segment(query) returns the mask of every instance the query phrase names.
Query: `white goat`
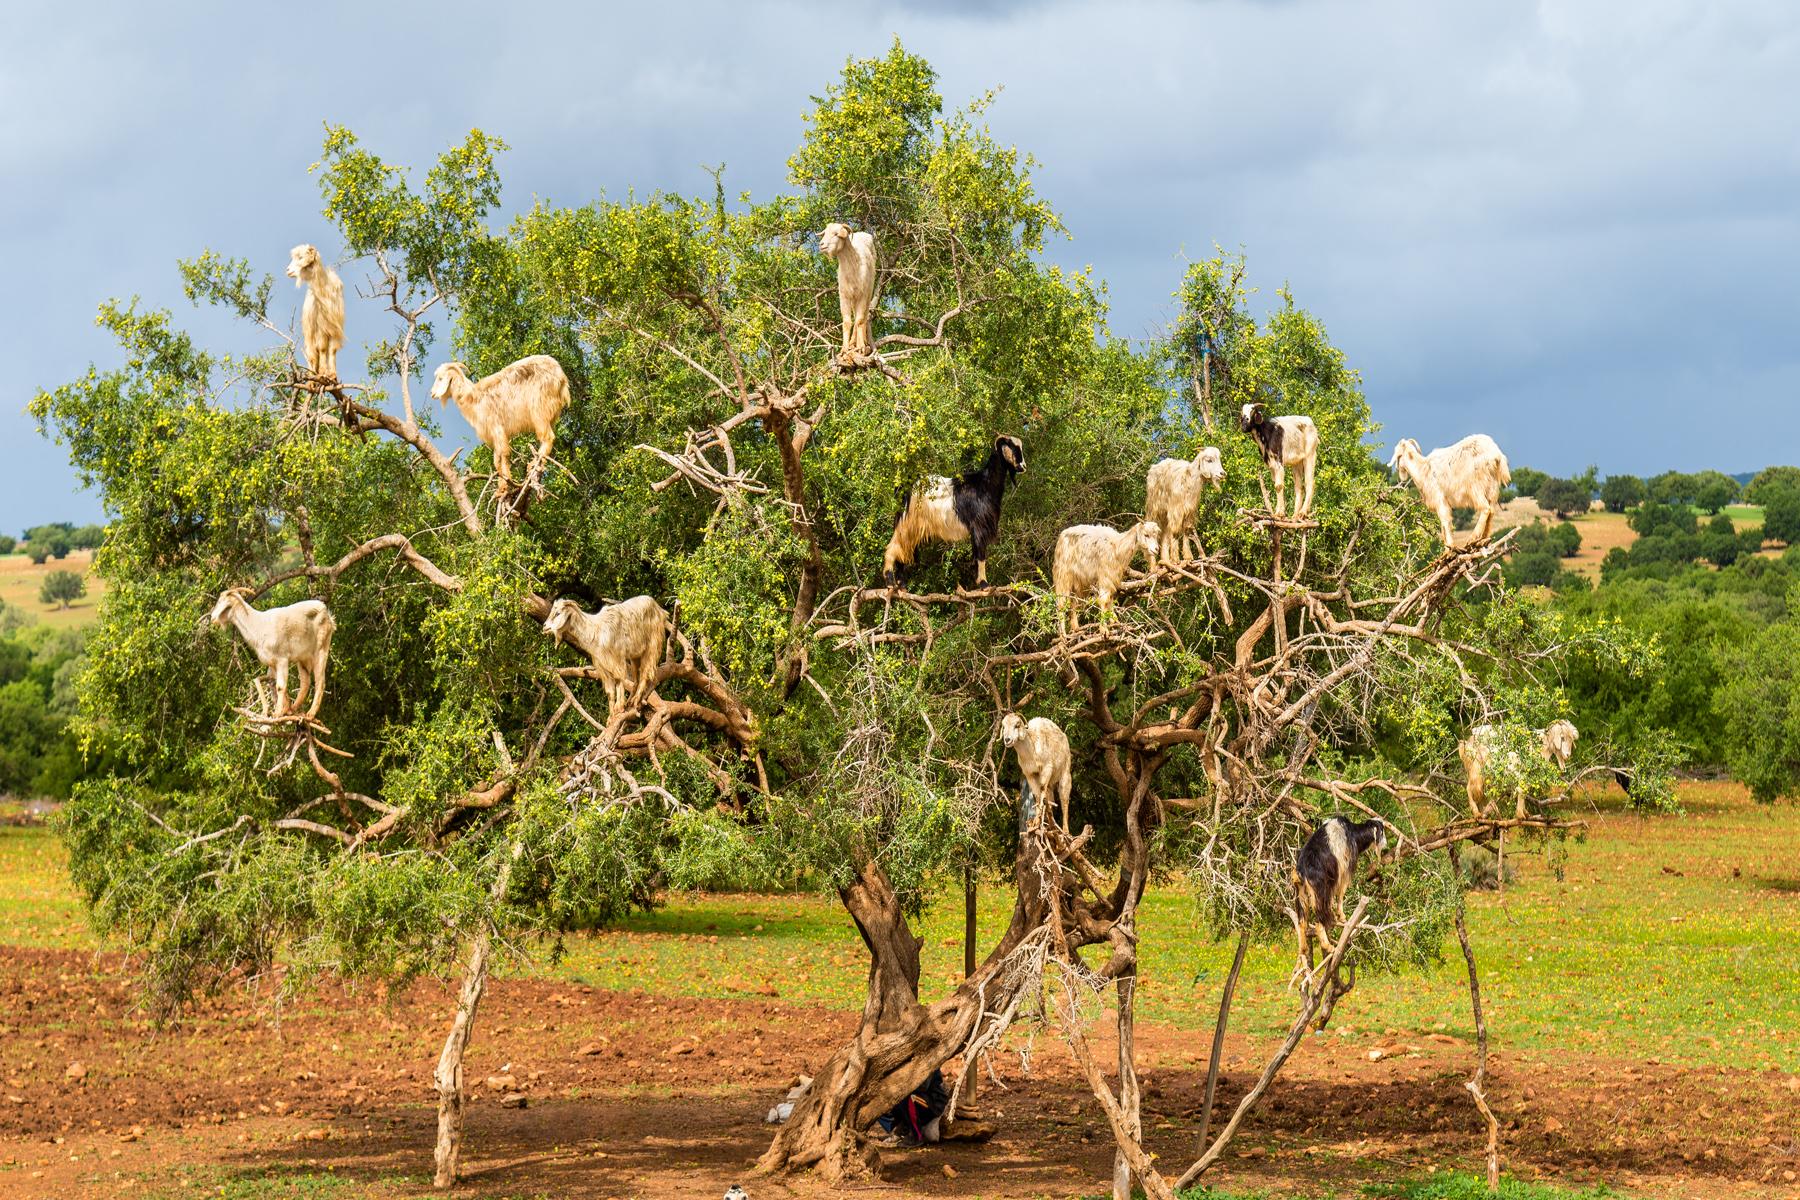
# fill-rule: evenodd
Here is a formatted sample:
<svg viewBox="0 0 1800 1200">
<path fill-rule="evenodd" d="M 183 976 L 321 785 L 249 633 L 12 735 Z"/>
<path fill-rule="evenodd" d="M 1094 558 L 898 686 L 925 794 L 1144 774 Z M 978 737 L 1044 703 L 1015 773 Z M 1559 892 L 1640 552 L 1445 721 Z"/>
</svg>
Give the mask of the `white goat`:
<svg viewBox="0 0 1800 1200">
<path fill-rule="evenodd" d="M 1275 485 L 1274 514 L 1283 516 L 1285 505 L 1285 471 L 1294 469 L 1295 517 L 1306 517 L 1312 509 L 1319 434 L 1313 419 L 1304 415 L 1268 416 L 1264 406 L 1260 403 L 1241 406 L 1240 429 L 1251 434 L 1258 443 Z"/>
<path fill-rule="evenodd" d="M 556 600 L 542 629 L 560 644 L 565 641 L 587 654 L 606 687 L 612 712 L 624 705 L 640 705 L 653 686 L 656 669 L 663 658 L 665 639 L 669 626 L 669 615 L 651 596 L 641 595 L 589 614 L 581 610 L 571 599 Z"/>
<path fill-rule="evenodd" d="M 337 380 L 336 355 L 344 343 L 344 299 L 341 279 L 333 269 L 323 263 L 316 248 L 308 243 L 293 248 L 286 274 L 296 280 L 296 287 L 307 287 L 301 317 L 303 350 L 310 370 L 320 378 Z"/>
<path fill-rule="evenodd" d="M 1182 554 L 1197 558 L 1204 551 L 1194 530 L 1201 489 L 1208 483 L 1220 487 L 1225 476 L 1220 449 L 1207 445 L 1192 459 L 1161 459 L 1151 467 L 1147 476 L 1146 517 L 1162 527 L 1159 562 L 1173 564 Z"/>
<path fill-rule="evenodd" d="M 1516 777 L 1521 766 L 1513 752 L 1506 744 L 1504 732 L 1498 725 L 1484 724 L 1473 727 L 1457 749 L 1466 772 L 1468 797 L 1472 813 L 1478 818 L 1483 814 L 1490 777 L 1497 770 L 1504 775 Z M 1561 769 L 1566 767 L 1574 752 L 1579 733 L 1572 722 L 1558 719 L 1542 730 L 1534 732 L 1542 758 Z M 1525 788 L 1520 787 L 1516 799 L 1516 818 L 1522 820 L 1527 816 Z"/>
<path fill-rule="evenodd" d="M 848 362 L 873 353 L 870 318 L 876 275 L 876 249 L 872 234 L 864 230 L 852 233 L 847 223 L 833 222 L 820 233 L 820 252 L 836 262 L 842 330 L 841 359 Z"/>
<path fill-rule="evenodd" d="M 512 480 L 510 466 L 511 438 L 528 430 L 534 433 L 538 443 L 527 479 L 549 459 L 554 442 L 554 423 L 570 402 L 569 382 L 561 365 L 550 355 L 533 355 L 519 360 L 478 381 L 471 381 L 464 363 L 448 362 L 436 368 L 431 396 L 443 403 L 452 399 L 478 436 L 492 451 L 502 494 L 510 490 Z"/>
<path fill-rule="evenodd" d="M 1425 456 L 1416 440 L 1408 438 L 1399 440 L 1388 465 L 1413 483 L 1424 502 L 1438 517 L 1445 549 L 1452 547 L 1452 508 L 1469 507 L 1477 510 L 1474 541 L 1488 539 L 1499 504 L 1499 492 L 1511 479 L 1507 458 L 1491 437 L 1478 433 Z"/>
<path fill-rule="evenodd" d="M 1072 786 L 1072 754 L 1067 736 L 1053 721 L 1043 717 L 1033 717 L 1028 723 L 1015 713 L 1007 713 L 1001 723 L 1001 737 L 1004 744 L 1015 751 L 1023 778 L 1035 802 L 1028 815 L 1027 827 L 1034 827 L 1043 820 L 1046 807 L 1054 805 L 1060 814 L 1060 825 L 1064 832 L 1068 832 L 1068 807 Z"/>
<path fill-rule="evenodd" d="M 1103 525 L 1077 525 L 1061 531 L 1054 552 L 1052 579 L 1058 607 L 1058 623 L 1072 633 L 1080 622 L 1071 600 L 1091 596 L 1100 605 L 1102 630 L 1106 624 L 1112 600 L 1132 559 L 1141 548 L 1148 562 L 1155 564 L 1161 530 L 1154 521 L 1144 520 L 1122 531 Z"/>
<path fill-rule="evenodd" d="M 270 673 L 274 688 L 274 710 L 269 715 L 277 718 L 296 711 L 305 700 L 310 686 L 314 688 L 312 701 L 306 715 L 316 717 L 322 702 L 327 661 L 335 622 L 324 602 L 312 599 L 269 610 L 256 610 L 247 603 L 253 589 L 234 586 L 221 593 L 209 617 L 213 626 L 232 623 Z M 298 691 L 290 703 L 287 693 L 287 677 L 290 663 L 299 675 Z"/>
</svg>

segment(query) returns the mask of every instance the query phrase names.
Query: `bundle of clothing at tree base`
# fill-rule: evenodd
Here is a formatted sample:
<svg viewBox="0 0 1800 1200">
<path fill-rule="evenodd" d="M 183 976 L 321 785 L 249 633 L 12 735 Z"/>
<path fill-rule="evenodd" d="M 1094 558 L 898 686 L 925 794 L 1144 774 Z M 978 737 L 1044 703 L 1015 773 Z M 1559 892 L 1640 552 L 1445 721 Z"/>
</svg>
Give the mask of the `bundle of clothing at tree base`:
<svg viewBox="0 0 1800 1200">
<path fill-rule="evenodd" d="M 942 1115 L 947 1108 L 950 1097 L 940 1070 L 934 1070 L 922 1084 L 876 1121 L 877 1126 L 902 1144 L 911 1145 L 935 1144 L 942 1139 Z"/>
</svg>

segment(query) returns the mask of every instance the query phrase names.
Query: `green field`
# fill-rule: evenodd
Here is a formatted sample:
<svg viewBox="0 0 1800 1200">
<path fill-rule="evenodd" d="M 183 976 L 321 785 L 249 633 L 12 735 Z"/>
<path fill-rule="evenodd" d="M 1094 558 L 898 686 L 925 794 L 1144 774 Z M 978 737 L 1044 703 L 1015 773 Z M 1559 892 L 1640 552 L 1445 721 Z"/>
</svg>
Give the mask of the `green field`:
<svg viewBox="0 0 1800 1200">
<path fill-rule="evenodd" d="M 1471 933 L 1481 960 L 1496 1045 L 1536 1057 L 1565 1051 L 1655 1059 L 1666 1063 L 1800 1071 L 1800 989 L 1794 986 L 1793 948 L 1800 945 L 1800 871 L 1784 850 L 1800 831 L 1800 809 L 1753 806 L 1735 784 L 1694 783 L 1683 786 L 1684 815 L 1640 819 L 1603 800 L 1585 842 L 1569 845 L 1563 878 L 1557 880 L 1539 852 L 1508 855 L 1519 876 L 1503 893 L 1471 896 Z M 618 989 L 681 995 L 774 996 L 785 1002 L 860 1008 L 866 960 L 849 920 L 835 899 L 791 894 L 679 896 L 604 933 L 571 938 L 562 960 L 515 964 L 511 969 Z M 1148 895 L 1141 914 L 1143 978 L 1139 1001 L 1144 1019 L 1190 1029 L 1209 1026 L 1228 953 L 1208 940 L 1191 900 L 1169 884 Z M 0 938 L 17 945 L 82 949 L 98 946 L 61 872 L 62 850 L 52 830 L 0 827 Z M 1333 1031 L 1347 1037 L 1398 1029 L 1469 1034 L 1467 995 L 1459 961 L 1411 978 L 1366 978 L 1340 1007 Z M 1284 945 L 1258 948 L 1249 956 L 1234 1027 L 1259 1036 L 1286 1029 L 1293 1007 L 1285 988 L 1293 951 Z M 953 986 L 961 969 L 961 897 L 931 906 L 924 921 L 924 989 L 928 995 Z M 996 879 L 982 888 L 981 939 L 991 943 L 1007 919 L 1008 896 Z"/>
</svg>

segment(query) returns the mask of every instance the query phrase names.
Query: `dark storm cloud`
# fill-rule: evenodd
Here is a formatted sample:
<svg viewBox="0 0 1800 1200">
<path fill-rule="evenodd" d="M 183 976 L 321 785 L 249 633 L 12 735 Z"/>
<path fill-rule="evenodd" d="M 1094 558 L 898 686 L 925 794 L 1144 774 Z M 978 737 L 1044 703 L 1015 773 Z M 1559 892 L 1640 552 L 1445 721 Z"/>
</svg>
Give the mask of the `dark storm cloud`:
<svg viewBox="0 0 1800 1200">
<path fill-rule="evenodd" d="M 312 5 L 304 27 L 295 8 L 17 5 L 0 60 L 0 239 L 8 270 L 0 528 L 99 511 L 20 412 L 32 391 L 112 360 L 90 317 L 100 298 L 141 294 L 214 340 L 242 336 L 182 301 L 172 261 L 209 246 L 279 271 L 295 241 L 335 246 L 310 177 L 324 119 L 344 123 L 390 160 L 421 166 L 475 125 L 507 139 L 508 206 L 707 186 L 702 164 L 727 163 L 730 189 L 780 187 L 807 108 L 848 56 L 883 53 L 896 33 L 936 65 L 951 104 L 1001 85 L 990 119 L 998 136 L 1039 158 L 1038 182 L 1074 235 L 1051 253 L 1108 281 L 1119 333 L 1149 335 L 1166 320 L 1185 257 L 1243 246 L 1265 305 L 1286 281 L 1361 369 L 1379 420 L 1432 446 L 1479 428 L 1495 434 L 1516 461 L 1558 470 L 1746 469 L 1800 457 L 1800 138 L 1800 15 L 1783 3 L 1480 4 L 1382 3 L 953 4 L 947 1 L 865 5 Z"/>
</svg>

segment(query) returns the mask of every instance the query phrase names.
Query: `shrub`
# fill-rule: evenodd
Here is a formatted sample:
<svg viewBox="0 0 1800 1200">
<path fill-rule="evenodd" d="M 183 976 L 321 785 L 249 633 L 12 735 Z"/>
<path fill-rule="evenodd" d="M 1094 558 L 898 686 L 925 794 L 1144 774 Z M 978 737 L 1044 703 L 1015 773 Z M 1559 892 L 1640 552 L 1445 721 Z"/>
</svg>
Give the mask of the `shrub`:
<svg viewBox="0 0 1800 1200">
<path fill-rule="evenodd" d="M 39 600 L 45 604 L 55 604 L 64 609 L 68 608 L 73 601 L 86 595 L 87 586 L 84 578 L 75 572 L 67 570 L 55 570 L 46 575 L 42 581 L 39 591 Z"/>
<path fill-rule="evenodd" d="M 1659 534 L 1671 534 L 1692 533 L 1697 530 L 1697 520 L 1691 509 L 1683 503 L 1673 503 L 1652 499 L 1632 510 L 1627 517 L 1628 526 L 1642 538 Z"/>
<path fill-rule="evenodd" d="M 0 535 L 0 555 L 9 555 L 13 553 L 18 545 L 17 539 L 10 536 Z"/>
<path fill-rule="evenodd" d="M 1549 540 L 1558 556 L 1564 558 L 1574 557 L 1579 552 L 1582 542 L 1579 530 L 1571 523 L 1565 521 L 1549 529 Z"/>
<path fill-rule="evenodd" d="M 102 544 L 105 534 L 105 528 L 97 524 L 88 524 L 75 529 L 70 535 L 71 544 L 77 549 L 96 549 Z"/>
<path fill-rule="evenodd" d="M 1648 494 L 1644 480 L 1634 475 L 1609 475 L 1600 489 L 1600 497 L 1610 512 L 1623 512 L 1643 502 Z"/>
<path fill-rule="evenodd" d="M 1575 480 L 1553 478 L 1546 481 L 1535 494 L 1539 505 L 1560 517 L 1587 512 L 1592 493 Z"/>
<path fill-rule="evenodd" d="M 1764 489 L 1763 495 L 1764 521 L 1761 532 L 1765 538 L 1791 545 L 1800 540 L 1800 489 L 1776 488 Z"/>
<path fill-rule="evenodd" d="M 1517 556 L 1509 563 L 1505 573 L 1509 582 L 1515 586 L 1549 586 L 1555 581 L 1560 571 L 1560 567 L 1557 558 L 1548 552 L 1538 551 Z"/>
<path fill-rule="evenodd" d="M 33 563 L 41 565 L 51 557 L 51 548 L 48 543 L 41 541 L 28 541 L 24 547 L 24 551 Z"/>
</svg>

